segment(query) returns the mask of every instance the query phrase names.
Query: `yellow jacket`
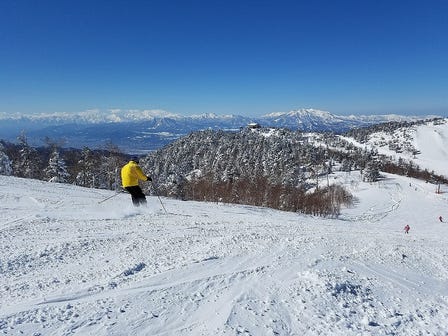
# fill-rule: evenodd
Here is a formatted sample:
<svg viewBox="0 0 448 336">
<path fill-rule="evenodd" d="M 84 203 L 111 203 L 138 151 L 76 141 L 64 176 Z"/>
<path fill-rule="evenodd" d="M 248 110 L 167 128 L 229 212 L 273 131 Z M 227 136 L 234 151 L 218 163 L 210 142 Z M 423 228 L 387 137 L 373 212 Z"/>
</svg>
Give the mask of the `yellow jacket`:
<svg viewBox="0 0 448 336">
<path fill-rule="evenodd" d="M 148 181 L 148 177 L 143 173 L 141 169 L 136 162 L 135 162 L 131 160 L 126 165 L 122 167 L 121 172 L 122 185 L 124 188 L 132 186 L 138 186 L 138 180 Z"/>
</svg>

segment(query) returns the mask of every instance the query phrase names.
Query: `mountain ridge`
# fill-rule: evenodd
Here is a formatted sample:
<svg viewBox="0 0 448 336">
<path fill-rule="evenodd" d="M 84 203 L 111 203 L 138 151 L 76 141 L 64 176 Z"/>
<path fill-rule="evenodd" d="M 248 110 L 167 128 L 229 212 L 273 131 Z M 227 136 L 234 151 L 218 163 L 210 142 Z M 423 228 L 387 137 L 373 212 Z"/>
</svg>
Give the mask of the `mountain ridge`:
<svg viewBox="0 0 448 336">
<path fill-rule="evenodd" d="M 311 108 L 301 108 L 284 112 L 274 112 L 255 117 L 246 117 L 236 114 L 223 114 L 209 113 L 185 115 L 174 113 L 159 109 L 144 110 L 136 109 L 110 109 L 106 110 L 94 109 L 78 112 L 70 112 L 36 113 L 32 114 L 12 113 L 14 114 L 0 112 L 0 120 L 5 121 L 23 121 L 36 122 L 59 123 L 64 124 L 74 122 L 82 124 L 109 123 L 117 123 L 145 121 L 161 118 L 167 118 L 179 120 L 200 119 L 219 119 L 223 120 L 243 118 L 257 120 L 275 120 L 279 118 L 310 118 L 326 120 L 342 120 L 347 121 L 351 120 L 372 121 L 394 121 L 411 120 L 441 117 L 436 115 L 418 116 L 409 116 L 394 114 L 372 115 L 339 115 L 333 114 L 327 111 Z"/>
<path fill-rule="evenodd" d="M 238 115 L 220 115 L 212 113 L 185 116 L 161 110 L 130 110 L 112 109 L 105 111 L 95 109 L 77 113 L 57 113 L 25 115 L 0 113 L 0 118 L 2 125 L 0 139 L 13 142 L 21 132 L 25 132 L 31 144 L 38 145 L 42 143 L 42 139 L 47 138 L 60 140 L 65 146 L 79 148 L 86 146 L 94 148 L 101 148 L 104 144 L 112 142 L 127 152 L 142 153 L 157 149 L 193 131 L 208 129 L 235 130 L 245 127 L 250 123 L 256 123 L 262 126 L 284 128 L 309 132 L 318 131 L 328 131 L 338 133 L 359 127 L 364 127 L 379 123 L 393 121 L 410 121 L 431 118 L 435 116 L 404 116 L 400 115 L 344 116 L 334 115 L 329 112 L 310 108 L 305 108 L 284 112 L 276 112 L 257 117 L 249 117 Z"/>
</svg>

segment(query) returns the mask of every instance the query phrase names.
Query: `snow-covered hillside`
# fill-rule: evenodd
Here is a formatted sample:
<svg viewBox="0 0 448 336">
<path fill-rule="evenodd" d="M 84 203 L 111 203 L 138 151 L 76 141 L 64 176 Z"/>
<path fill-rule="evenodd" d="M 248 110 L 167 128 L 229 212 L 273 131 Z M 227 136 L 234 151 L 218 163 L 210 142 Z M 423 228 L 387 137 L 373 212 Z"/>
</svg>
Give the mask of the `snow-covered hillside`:
<svg viewBox="0 0 448 336">
<path fill-rule="evenodd" d="M 163 212 L 158 197 L 150 196 L 147 208 L 133 208 L 128 195 L 120 194 L 102 204 L 98 203 L 113 192 L 0 176 L 0 334 L 7 335 L 369 335 L 448 335 L 448 195 L 435 193 L 434 185 L 391 175 L 376 184 L 361 183 L 358 173 L 332 175 L 333 181 L 347 186 L 359 199 L 354 208 L 344 210 L 340 219 L 324 219 L 253 207 L 185 202 L 162 198 L 168 214 Z M 411 226 L 410 234 L 404 234 L 403 228 L 407 224 Z M 438 216 L 446 218 L 445 222 L 440 222 Z"/>
<path fill-rule="evenodd" d="M 362 148 L 377 149 L 378 153 L 393 157 L 396 161 L 400 158 L 406 161 L 412 161 L 422 169 L 426 169 L 430 171 L 434 170 L 435 173 L 448 177 L 448 118 L 441 120 L 429 122 L 424 124 L 401 128 L 391 133 L 382 132 L 378 132 L 371 134 L 367 143 L 359 143 L 350 138 L 341 137 Z"/>
</svg>

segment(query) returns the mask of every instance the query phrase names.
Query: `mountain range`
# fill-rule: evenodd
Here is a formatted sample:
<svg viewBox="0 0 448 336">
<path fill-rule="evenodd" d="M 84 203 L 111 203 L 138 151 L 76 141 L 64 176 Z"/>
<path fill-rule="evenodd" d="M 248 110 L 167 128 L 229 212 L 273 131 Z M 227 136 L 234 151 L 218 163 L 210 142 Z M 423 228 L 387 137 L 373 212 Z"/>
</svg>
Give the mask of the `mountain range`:
<svg viewBox="0 0 448 336">
<path fill-rule="evenodd" d="M 116 109 L 104 111 L 100 110 L 92 110 L 76 113 L 33 114 L 29 115 L 0 113 L 0 139 L 13 142 L 21 132 L 25 132 L 30 144 L 38 146 L 43 144 L 43 139 L 48 138 L 59 142 L 65 147 L 71 147 L 80 148 L 86 146 L 93 148 L 100 148 L 111 142 L 125 152 L 132 153 L 145 153 L 159 148 L 177 139 L 194 131 L 207 129 L 236 130 L 245 127 L 250 123 L 254 123 L 264 127 L 276 127 L 309 132 L 318 131 L 328 131 L 338 133 L 354 128 L 363 127 L 389 121 L 408 121 L 435 117 L 433 116 L 418 117 L 397 115 L 343 116 L 331 114 L 330 112 L 309 108 L 283 112 L 278 112 L 256 117 L 248 117 L 237 115 L 226 115 L 206 114 L 187 116 L 172 113 L 161 110 L 126 110 Z"/>
</svg>

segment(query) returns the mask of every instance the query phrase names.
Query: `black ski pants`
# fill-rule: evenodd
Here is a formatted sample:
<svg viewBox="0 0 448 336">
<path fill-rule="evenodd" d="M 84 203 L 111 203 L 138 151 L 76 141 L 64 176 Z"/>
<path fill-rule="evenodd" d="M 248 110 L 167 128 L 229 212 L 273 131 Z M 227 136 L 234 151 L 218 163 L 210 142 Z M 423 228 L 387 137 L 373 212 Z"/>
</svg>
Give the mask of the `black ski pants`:
<svg viewBox="0 0 448 336">
<path fill-rule="evenodd" d="M 139 206 L 142 204 L 146 204 L 146 198 L 143 192 L 139 186 L 131 186 L 125 188 L 131 195 L 134 206 Z"/>
</svg>

